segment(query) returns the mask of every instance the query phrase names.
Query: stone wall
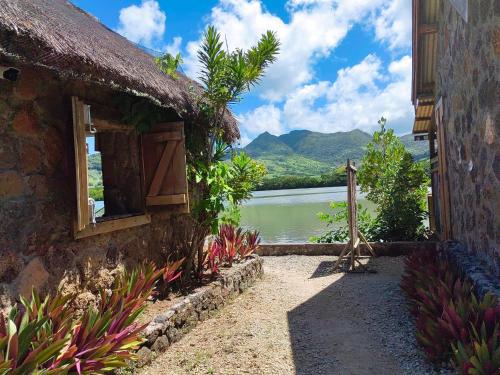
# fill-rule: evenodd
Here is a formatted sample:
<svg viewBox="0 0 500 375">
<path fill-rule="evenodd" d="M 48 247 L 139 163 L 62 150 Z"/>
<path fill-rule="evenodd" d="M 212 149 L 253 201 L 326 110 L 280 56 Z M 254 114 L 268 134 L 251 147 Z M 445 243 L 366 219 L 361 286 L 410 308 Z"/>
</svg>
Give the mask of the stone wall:
<svg viewBox="0 0 500 375">
<path fill-rule="evenodd" d="M 449 1 L 441 1 L 437 65 L 437 97 L 443 97 L 444 113 L 443 121 L 446 135 L 446 147 L 450 192 L 451 215 L 453 238 L 460 241 L 483 262 L 494 275 L 500 276 L 500 112 L 499 94 L 500 36 L 500 1 L 486 0 L 470 1 L 468 23 L 464 21 Z"/>
<path fill-rule="evenodd" d="M 143 334 L 146 341 L 138 353 L 140 367 L 151 360 L 154 352 L 163 352 L 173 343 L 177 341 L 186 333 L 200 322 L 209 318 L 210 314 L 222 306 L 230 299 L 242 292 L 254 283 L 263 273 L 263 259 L 255 255 L 241 264 L 234 264 L 232 268 L 224 270 L 218 280 L 196 290 L 179 303 L 173 306 L 154 318 L 152 322 L 147 326 Z"/>
<path fill-rule="evenodd" d="M 59 76 L 49 71 L 20 66 L 21 70 L 20 78 L 16 83 L 0 79 L 0 310 L 8 307 L 19 293 L 27 295 L 33 286 L 43 293 L 58 288 L 78 295 L 77 305 L 84 306 L 93 300 L 98 288 L 109 286 L 116 272 L 126 266 L 146 258 L 160 260 L 161 256 L 178 247 L 181 233 L 187 224 L 187 215 L 178 214 L 173 206 L 153 212 L 151 224 L 74 241 L 72 230 L 76 214 L 75 174 L 73 145 L 71 96 L 76 95 L 86 100 L 102 104 L 111 111 L 111 105 L 118 95 L 125 95 L 99 85 L 86 83 Z"/>
</svg>

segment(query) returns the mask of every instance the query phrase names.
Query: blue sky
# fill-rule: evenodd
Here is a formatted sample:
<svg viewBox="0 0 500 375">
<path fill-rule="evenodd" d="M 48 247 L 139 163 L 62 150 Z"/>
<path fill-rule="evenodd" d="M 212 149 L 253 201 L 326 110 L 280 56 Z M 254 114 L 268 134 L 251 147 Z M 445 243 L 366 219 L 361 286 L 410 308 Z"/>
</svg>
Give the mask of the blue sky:
<svg viewBox="0 0 500 375">
<path fill-rule="evenodd" d="M 198 75 L 196 53 L 204 29 L 212 23 L 226 36 L 230 48 L 247 48 L 253 45 L 261 34 L 269 29 L 276 32 L 282 43 L 282 49 L 278 60 L 268 71 L 260 87 L 244 97 L 243 101 L 232 108 L 240 123 L 243 145 L 265 130 L 278 135 L 298 128 L 324 132 L 346 131 L 357 128 L 370 132 L 377 128 L 377 120 L 382 116 L 387 117 L 390 125 L 399 135 L 411 132 L 413 110 L 410 101 L 411 75 L 411 2 L 407 0 L 223 0 L 216 1 L 198 0 L 116 0 L 112 1 L 72 0 L 75 4 L 98 18 L 101 22 L 134 42 L 158 51 L 181 52 L 184 59 L 183 71 L 194 79 Z"/>
</svg>

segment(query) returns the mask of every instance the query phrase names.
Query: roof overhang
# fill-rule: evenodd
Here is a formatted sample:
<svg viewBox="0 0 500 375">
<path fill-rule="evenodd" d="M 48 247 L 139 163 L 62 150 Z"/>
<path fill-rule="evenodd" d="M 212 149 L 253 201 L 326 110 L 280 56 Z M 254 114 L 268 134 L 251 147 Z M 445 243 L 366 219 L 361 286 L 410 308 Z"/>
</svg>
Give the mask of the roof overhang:
<svg viewBox="0 0 500 375">
<path fill-rule="evenodd" d="M 428 98 L 424 98 L 418 99 L 415 108 L 415 119 L 413 127 L 413 134 L 424 134 L 429 132 L 431 128 L 431 123 L 432 117 L 434 110 L 434 100 L 433 96 Z"/>
<path fill-rule="evenodd" d="M 427 133 L 430 129 L 435 93 L 435 88 L 437 59 L 437 43 L 439 0 L 412 0 L 413 11 L 412 24 L 412 36 L 413 40 L 412 47 L 413 58 L 412 65 L 413 70 L 412 79 L 412 101 L 415 107 L 415 121 L 413 129 L 413 133 L 418 134 Z"/>
</svg>

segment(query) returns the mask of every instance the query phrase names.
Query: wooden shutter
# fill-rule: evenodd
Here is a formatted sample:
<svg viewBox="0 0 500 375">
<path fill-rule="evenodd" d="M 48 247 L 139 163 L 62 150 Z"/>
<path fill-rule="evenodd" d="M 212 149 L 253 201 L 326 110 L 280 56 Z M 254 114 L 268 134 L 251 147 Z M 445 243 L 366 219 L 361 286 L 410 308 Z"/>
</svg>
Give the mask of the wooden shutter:
<svg viewBox="0 0 500 375">
<path fill-rule="evenodd" d="M 146 194 L 146 206 L 184 205 L 186 211 L 188 208 L 188 193 L 186 169 L 186 160 L 184 138 L 184 124 L 181 122 L 158 124 L 153 131 L 142 136 L 142 148 L 144 179 L 144 183 Z"/>
<path fill-rule="evenodd" d="M 76 230 L 79 231 L 83 230 L 89 223 L 88 187 L 87 161 L 86 137 L 84 119 L 84 103 L 76 97 L 72 97 L 73 125 L 74 146 L 75 162 L 76 182 L 77 218 L 76 221 Z"/>
</svg>

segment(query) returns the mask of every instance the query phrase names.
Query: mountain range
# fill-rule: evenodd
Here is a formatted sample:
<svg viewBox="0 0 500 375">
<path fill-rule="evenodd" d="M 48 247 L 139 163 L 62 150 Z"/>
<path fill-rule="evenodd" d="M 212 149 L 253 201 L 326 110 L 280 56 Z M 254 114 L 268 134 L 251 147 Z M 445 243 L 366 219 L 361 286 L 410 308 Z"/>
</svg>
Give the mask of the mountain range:
<svg viewBox="0 0 500 375">
<path fill-rule="evenodd" d="M 305 130 L 294 130 L 289 133 L 278 136 L 265 132 L 256 137 L 253 141 L 242 149 L 255 159 L 260 161 L 266 165 L 270 176 L 290 175 L 299 176 L 314 176 L 326 173 L 339 166 L 344 164 L 348 158 L 357 162 L 361 159 L 365 152 L 367 144 L 371 141 L 372 136 L 366 132 L 356 129 L 348 132 L 322 133 Z M 415 142 L 411 133 L 400 138 L 407 148 L 414 156 L 417 161 L 428 157 L 428 146 L 426 142 Z"/>
</svg>

